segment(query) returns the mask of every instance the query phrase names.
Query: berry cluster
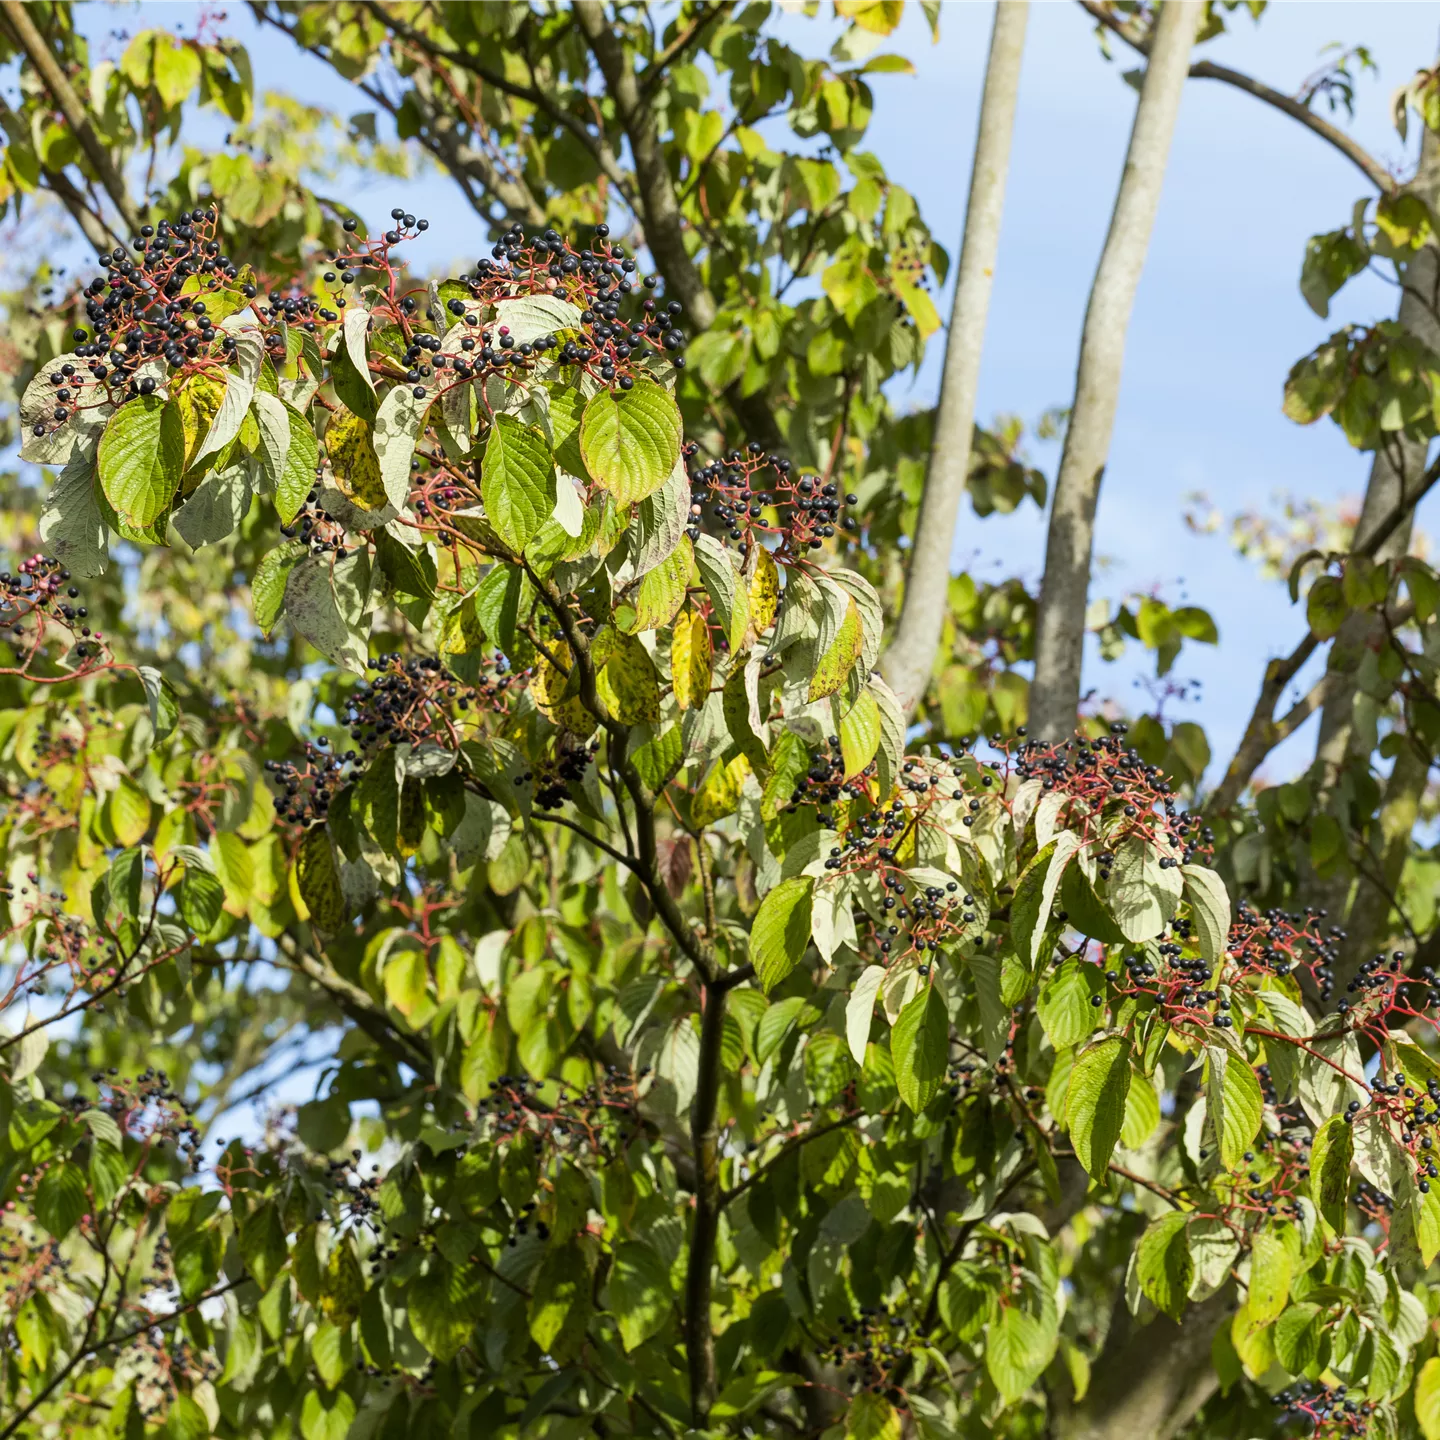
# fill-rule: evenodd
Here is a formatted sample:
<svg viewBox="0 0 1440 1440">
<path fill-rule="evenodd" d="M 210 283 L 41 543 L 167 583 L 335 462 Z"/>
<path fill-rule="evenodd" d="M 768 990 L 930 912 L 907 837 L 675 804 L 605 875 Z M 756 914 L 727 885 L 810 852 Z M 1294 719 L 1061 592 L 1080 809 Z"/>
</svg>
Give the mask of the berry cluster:
<svg viewBox="0 0 1440 1440">
<path fill-rule="evenodd" d="M 835 1366 L 844 1368 L 845 1378 L 852 1390 L 882 1390 L 888 1387 L 892 1370 L 901 1363 L 910 1360 L 910 1346 L 905 1343 L 909 1323 L 889 1306 L 861 1306 L 855 1316 L 842 1319 L 838 1327 L 839 1332 L 830 1339 L 824 1358 Z"/>
<path fill-rule="evenodd" d="M 502 1075 L 490 1084 L 490 1093 L 476 1105 L 476 1119 L 482 1133 L 495 1140 L 507 1140 L 523 1132 L 533 1135 L 544 1145 L 573 1154 L 590 1154 L 602 1163 L 614 1157 L 639 1131 L 641 1123 L 637 1108 L 637 1082 L 650 1074 L 648 1065 L 632 1076 L 608 1066 L 598 1080 L 580 1089 L 560 1081 L 558 1099 L 552 1106 L 537 1097 L 535 1083 L 523 1076 Z"/>
<path fill-rule="evenodd" d="M 534 804 L 543 811 L 557 809 L 568 800 L 570 787 L 581 783 L 587 770 L 600 746 L 598 738 L 591 741 L 588 746 L 576 742 L 569 732 L 561 731 L 556 740 L 556 753 L 553 759 L 540 762 L 540 769 L 516 777 L 516 784 L 535 783 Z"/>
<path fill-rule="evenodd" d="M 692 493 L 707 496 L 711 515 L 718 523 L 722 534 L 732 541 L 765 536 L 781 537 L 776 555 L 793 559 L 820 547 L 846 524 L 841 518 L 842 504 L 856 504 L 856 494 L 841 495 L 838 485 L 828 479 L 797 474 L 790 459 L 768 455 L 757 442 L 751 442 L 744 451 L 733 449 L 724 456 L 690 473 Z M 698 540 L 706 503 L 698 498 L 691 503 L 689 533 L 691 540 Z M 694 444 L 686 446 L 686 458 L 694 458 L 699 452 Z"/>
<path fill-rule="evenodd" d="M 1056 827 L 1069 828 L 1086 840 L 1104 831 L 1107 835 L 1107 850 L 1095 856 L 1103 874 L 1113 863 L 1114 847 L 1134 833 L 1153 841 L 1163 837 L 1181 858 L 1160 861 L 1163 868 L 1195 860 L 1214 839 L 1197 815 L 1178 813 L 1171 787 L 1159 767 L 1145 762 L 1123 739 L 1127 727 L 1117 722 L 1110 727 L 1110 734 L 1093 739 L 1072 739 L 1055 746 L 1025 739 L 1012 753 L 1008 742 L 998 742 L 1015 774 L 1023 781 L 1039 777 L 1044 793 L 1058 792 L 1069 799 L 1056 816 Z M 1119 816 L 1134 822 L 1111 833 L 1110 822 Z"/>
<path fill-rule="evenodd" d="M 210 309 L 234 309 L 233 292 L 240 273 L 217 240 L 218 217 L 213 205 L 182 213 L 174 219 L 144 226 L 131 243 L 134 255 L 120 245 L 96 258 L 106 271 L 83 288 L 86 316 L 94 332 L 75 329 L 76 351 L 49 376 L 54 394 L 48 407 L 32 424 L 33 435 L 43 436 L 76 417 L 78 410 L 154 392 L 164 373 L 162 362 L 173 368 L 220 366 L 234 353 L 236 341 L 211 319 Z M 254 298 L 254 285 L 241 286 L 245 298 Z M 84 361 L 88 377 L 74 361 Z"/>
<path fill-rule="evenodd" d="M 275 807 L 277 820 L 303 825 L 325 820 L 333 796 L 351 777 L 353 764 L 359 759 L 357 752 L 333 753 L 323 736 L 305 744 L 304 757 L 300 762 L 265 760 L 264 769 L 273 776 L 279 791 Z"/>
<path fill-rule="evenodd" d="M 89 627 L 87 606 L 74 604 L 82 595 L 70 572 L 59 559 L 38 554 L 22 561 L 14 572 L 0 570 L 0 635 L 27 664 L 35 657 L 46 637 L 48 627 L 54 627 L 72 638 L 74 656 L 86 674 L 98 668 L 93 662 L 104 654 L 104 636 Z"/>
<path fill-rule="evenodd" d="M 1271 1402 L 1283 1412 L 1277 1418 L 1277 1425 L 1298 1421 L 1306 1427 L 1303 1433 L 1321 1440 L 1331 1437 L 1364 1435 L 1375 1408 L 1374 1402 L 1361 1398 L 1351 1398 L 1345 1384 L 1325 1385 L 1306 1380 L 1273 1396 Z"/>
<path fill-rule="evenodd" d="M 386 291 L 388 305 L 407 340 L 399 358 L 407 382 L 417 385 L 417 399 L 427 393 L 420 383 L 448 370 L 459 383 L 491 374 L 522 375 L 548 360 L 624 390 L 631 389 L 646 360 L 667 359 L 681 369 L 686 335 L 677 327 L 682 307 L 672 300 L 663 308 L 648 295 L 633 316 L 621 318 L 621 308 L 637 286 L 653 291 L 657 277 L 638 278 L 635 258 L 609 240 L 609 226 L 598 225 L 589 248 L 580 248 L 551 228 L 527 240 L 522 227 L 513 226 L 460 282 L 469 297 L 452 296 L 443 305 L 450 320 L 476 332 L 462 335 L 456 350 L 443 349 L 440 336 L 412 331 L 410 320 L 421 304 L 417 294 L 398 295 L 392 248 L 428 228 L 428 222 L 396 208 L 391 211 L 394 227 L 375 240 L 362 240 L 335 253 L 324 276 L 337 311 L 347 304 L 338 287 L 356 282 L 368 272 L 378 276 Z M 507 323 L 486 323 L 481 317 L 502 301 L 544 294 L 575 305 L 581 318 L 570 339 L 550 334 L 518 342 Z M 347 220 L 344 228 L 353 233 L 357 222 Z M 432 314 L 437 323 L 452 323 Z"/>
<path fill-rule="evenodd" d="M 370 661 L 369 668 L 379 674 L 375 680 L 356 684 L 347 695 L 342 720 L 353 739 L 364 748 L 384 743 L 412 745 L 435 738 L 452 747 L 460 740 L 450 713 L 452 708 L 463 712 L 469 709 L 475 697 L 435 656 L 406 659 L 394 652 Z M 500 694 L 506 689 L 510 676 L 498 675 L 488 694 L 479 696 L 493 707 Z"/>
</svg>

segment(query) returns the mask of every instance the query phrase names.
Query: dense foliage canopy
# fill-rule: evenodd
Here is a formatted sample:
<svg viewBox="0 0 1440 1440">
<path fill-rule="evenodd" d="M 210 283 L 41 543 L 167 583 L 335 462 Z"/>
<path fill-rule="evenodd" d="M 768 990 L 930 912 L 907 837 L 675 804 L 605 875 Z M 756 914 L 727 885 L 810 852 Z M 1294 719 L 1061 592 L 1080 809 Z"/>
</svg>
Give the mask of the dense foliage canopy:
<svg viewBox="0 0 1440 1440">
<path fill-rule="evenodd" d="M 1215 791 L 1199 724 L 1098 710 L 1058 742 L 1025 736 L 1035 601 L 1019 581 L 951 580 L 933 680 L 912 714 L 878 675 L 924 480 L 931 417 L 894 413 L 884 382 L 918 362 L 939 321 L 927 289 L 947 267 L 910 198 L 860 146 L 899 4 L 842 0 L 830 55 L 807 59 L 759 4 L 643 10 L 575 5 L 256 5 L 259 21 L 333 67 L 452 174 L 480 217 L 462 274 L 422 278 L 405 262 L 427 219 L 355 213 L 325 186 L 356 163 L 404 176 L 413 159 L 374 127 L 273 98 L 254 114 L 248 57 L 232 39 L 145 31 L 94 65 L 68 5 L 0 6 L 5 42 L 24 58 L 21 111 L 5 112 L 7 207 L 24 218 L 41 191 L 65 204 L 99 261 L 68 277 L 43 264 L 11 306 L 12 437 L 0 598 L 0 822 L 5 968 L 0 1017 L 0 1438 L 822 1436 L 1440 1435 L 1440 1065 L 1434 860 L 1420 828 L 1439 731 L 1440 575 L 1394 540 L 1432 483 L 1440 354 L 1401 320 L 1342 330 L 1290 374 L 1285 408 L 1393 461 L 1404 483 L 1366 531 L 1276 550 L 1306 617 L 1298 651 L 1272 666 L 1244 744 Z M 1316 310 L 1367 265 L 1434 277 L 1434 197 L 1398 181 L 1306 252 L 1302 292 Z M 1166 676 L 1189 642 L 1217 643 L 1209 615 L 1150 597 L 1096 597 L 1103 654 L 1140 641 Z M 1012 422 L 976 434 L 969 489 L 977 517 L 1046 499 Z M 1268 750 L 1344 685 L 1344 725 L 1305 778 L 1250 789 Z M 1310 654 L 1331 646 L 1320 694 L 1276 720 L 1275 704 Z M 175 142 L 195 106 L 218 107 L 235 128 L 213 153 Z M 1432 143 L 1440 83 L 1425 73 L 1400 98 Z M 1143 47 L 1145 8 L 1095 6 L 1107 28 Z M 298 1106 L 286 1072 L 324 1062 Z"/>
</svg>

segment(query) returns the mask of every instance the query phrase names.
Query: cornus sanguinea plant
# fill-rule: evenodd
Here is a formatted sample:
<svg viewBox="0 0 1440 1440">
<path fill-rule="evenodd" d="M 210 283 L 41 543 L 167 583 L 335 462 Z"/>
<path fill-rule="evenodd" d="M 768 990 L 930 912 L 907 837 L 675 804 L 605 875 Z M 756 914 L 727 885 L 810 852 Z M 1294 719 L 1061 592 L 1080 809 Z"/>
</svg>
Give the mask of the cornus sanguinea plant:
<svg viewBox="0 0 1440 1440">
<path fill-rule="evenodd" d="M 7 1024 L 0 1158 L 0 1434 L 346 1436 L 1083 1434 L 1084 1396 L 1115 1337 L 1200 1325 L 1225 1405 L 1297 1434 L 1395 1436 L 1437 1387 L 1425 1269 L 1440 1251 L 1440 1066 L 1431 1047 L 1440 984 L 1408 945 L 1340 969 L 1347 933 L 1320 907 L 1260 908 L 1221 879 L 1221 835 L 1137 734 L 1118 721 L 1051 743 L 1018 732 L 907 747 L 908 716 L 878 673 L 885 605 L 846 547 L 861 530 L 837 435 L 830 467 L 793 463 L 773 437 L 712 450 L 682 422 L 683 313 L 608 229 L 511 228 L 455 279 L 416 283 L 402 256 L 427 223 L 399 207 L 372 237 L 350 222 L 305 278 L 255 276 L 226 257 L 220 210 L 207 204 L 144 228 L 79 289 L 86 327 L 33 377 L 23 399 L 25 457 L 52 466 L 37 550 L 0 576 L 6 826 Z M 138 665 L 94 617 L 117 614 L 114 542 L 194 568 L 213 559 L 257 673 L 202 687 L 185 664 Z M 243 1142 L 204 1133 L 236 1096 L 224 1056 L 265 1051 L 311 1067 L 323 1034 L 320 1078 Z M 1094 1241 L 1124 1281 L 1110 1306 L 1085 1301 Z M 124 1026 L 154 1046 L 144 1068 L 111 1063 Z M 202 612 L 177 584 L 174 627 Z M 184 642 L 206 654 L 218 615 Z"/>
</svg>

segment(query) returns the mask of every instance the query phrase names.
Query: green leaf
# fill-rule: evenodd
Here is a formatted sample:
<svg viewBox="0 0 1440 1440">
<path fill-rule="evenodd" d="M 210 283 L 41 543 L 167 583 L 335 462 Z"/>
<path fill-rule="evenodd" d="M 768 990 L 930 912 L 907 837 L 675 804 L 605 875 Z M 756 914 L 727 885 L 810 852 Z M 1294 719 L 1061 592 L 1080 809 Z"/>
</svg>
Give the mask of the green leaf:
<svg viewBox="0 0 1440 1440">
<path fill-rule="evenodd" d="M 1308 593 L 1306 607 L 1307 618 L 1311 631 L 1321 641 L 1332 638 L 1338 632 L 1349 610 L 1340 578 L 1325 575 L 1316 579 Z"/>
<path fill-rule="evenodd" d="M 860 1391 L 851 1401 L 845 1420 L 845 1435 L 853 1440 L 901 1440 L 902 1430 L 900 1418 L 891 1403 L 883 1396 L 872 1391 Z"/>
<path fill-rule="evenodd" d="M 311 1390 L 305 1396 L 300 1413 L 300 1427 L 302 1440 L 346 1440 L 356 1412 L 353 1399 L 344 1391 L 323 1394 L 316 1390 Z"/>
<path fill-rule="evenodd" d="M 1440 1440 L 1440 1357 L 1431 1357 L 1422 1367 L 1416 1380 L 1414 1394 L 1414 1408 L 1416 1419 L 1426 1440 Z"/>
<path fill-rule="evenodd" d="M 75 450 L 46 498 L 38 523 L 39 536 L 47 551 L 79 577 L 92 578 L 104 572 L 108 559 L 108 530 L 96 496 L 96 458 L 93 443 Z"/>
<path fill-rule="evenodd" d="M 1314 1364 L 1319 1357 L 1324 1336 L 1325 1318 L 1320 1305 L 1307 1302 L 1289 1306 L 1274 1324 L 1274 1344 L 1277 1357 L 1282 1365 L 1292 1374 L 1301 1374 Z"/>
<path fill-rule="evenodd" d="M 319 444 L 309 419 L 287 402 L 284 407 L 289 418 L 288 443 L 281 472 L 275 482 L 275 504 L 282 524 L 291 524 L 303 507 L 310 490 L 316 485 Z"/>
<path fill-rule="evenodd" d="M 286 580 L 284 608 L 297 632 L 328 659 L 355 674 L 364 675 L 368 662 L 368 611 L 371 571 L 368 551 L 362 547 L 339 559 L 326 554 L 306 556 L 290 570 Z"/>
<path fill-rule="evenodd" d="M 324 931 L 337 932 L 345 922 L 348 912 L 340 882 L 338 867 L 328 827 L 317 824 L 306 831 L 296 856 L 295 867 L 297 889 L 315 924 Z"/>
<path fill-rule="evenodd" d="M 250 409 L 265 353 L 264 340 L 252 317 L 231 316 L 219 326 L 234 339 L 234 363 L 224 371 L 225 392 L 202 443 L 190 460 L 192 468 L 207 456 L 222 452 L 238 435 Z"/>
<path fill-rule="evenodd" d="M 167 513 L 179 488 L 184 460 L 183 425 L 178 407 L 157 395 L 142 395 L 126 403 L 112 417 L 99 443 L 98 472 L 104 494 L 120 518 L 137 530 L 151 526 Z"/>
<path fill-rule="evenodd" d="M 457 1265 L 437 1255 L 432 1258 L 428 1272 L 411 1283 L 406 1292 L 406 1303 L 410 1324 L 420 1342 L 442 1364 L 451 1360 L 468 1341 L 482 1312 L 486 1289 L 484 1272 L 479 1266 L 468 1263 Z"/>
<path fill-rule="evenodd" d="M 592 1309 L 590 1251 L 581 1241 L 548 1249 L 533 1285 L 529 1311 L 529 1326 L 531 1337 L 542 1351 L 561 1364 L 573 1358 L 583 1343 Z"/>
<path fill-rule="evenodd" d="M 867 1052 L 875 1002 L 886 973 L 884 967 L 870 964 L 857 980 L 846 1007 L 846 1031 L 851 1053 L 857 1064 L 863 1066 Z"/>
<path fill-rule="evenodd" d="M 401 383 L 391 387 L 379 405 L 373 425 L 372 442 L 379 462 L 381 479 L 389 503 L 401 511 L 408 501 L 411 483 L 411 463 L 417 441 L 424 428 L 425 416 L 432 400 L 428 393 L 415 397 L 414 390 L 419 387 Z"/>
<path fill-rule="evenodd" d="M 1128 1041 L 1118 1036 L 1108 1036 L 1080 1050 L 1074 1062 L 1066 1102 L 1066 1120 L 1075 1152 L 1085 1170 L 1095 1179 L 1103 1178 L 1123 1126 L 1131 1075 Z"/>
<path fill-rule="evenodd" d="M 868 688 L 859 695 L 840 723 L 839 732 L 844 770 L 843 779 L 848 782 L 867 768 L 879 748 L 882 732 L 880 706 L 872 690 Z"/>
<path fill-rule="evenodd" d="M 1278 1319 L 1289 1298 L 1293 1262 L 1290 1250 L 1274 1231 L 1262 1230 L 1255 1234 L 1251 1254 L 1251 1266 L 1248 1299 L 1248 1307 L 1252 1320 L 1259 1325 Z"/>
<path fill-rule="evenodd" d="M 668 1268 L 650 1245 L 639 1241 L 628 1241 L 616 1246 L 608 1284 L 608 1309 L 615 1316 L 625 1351 L 631 1351 L 662 1330 L 671 1312 L 673 1292 Z"/>
<path fill-rule="evenodd" d="M 811 935 L 811 918 L 814 881 L 812 877 L 800 875 L 783 881 L 767 893 L 755 915 L 750 938 L 750 957 L 758 978 L 766 991 L 771 990 L 794 969 L 803 956 Z"/>
<path fill-rule="evenodd" d="M 949 1023 L 945 1003 L 936 984 L 927 985 L 908 1001 L 898 1016 L 891 1035 L 891 1048 L 894 1059 L 897 1089 L 904 1103 L 917 1113 L 925 1110 L 940 1088 L 949 1062 Z"/>
<path fill-rule="evenodd" d="M 1181 866 L 1185 897 L 1189 904 L 1203 958 L 1210 964 L 1216 964 L 1225 954 L 1231 919 L 1230 901 L 1224 882 L 1215 871 L 1199 865 L 1189 864 Z"/>
<path fill-rule="evenodd" d="M 641 500 L 664 485 L 680 457 L 682 430 L 680 413 L 673 397 L 654 381 L 641 377 L 630 391 L 604 389 L 589 399 L 580 422 L 579 447 L 590 475 L 623 506 Z"/>
<path fill-rule="evenodd" d="M 214 875 L 198 868 L 188 867 L 179 887 L 178 900 L 181 915 L 187 925 L 199 936 L 207 935 L 218 923 L 222 914 L 225 897 L 224 887 Z"/>
<path fill-rule="evenodd" d="M 500 414 L 493 423 L 484 453 L 481 490 L 487 517 L 504 544 L 518 555 L 551 515 L 556 505 L 556 478 L 553 459 L 543 432 L 538 427 L 525 425 L 512 415 Z"/>
<path fill-rule="evenodd" d="M 1208 1067 L 1207 1110 L 1220 1142 L 1221 1163 L 1228 1170 L 1238 1169 L 1243 1163 L 1244 1152 L 1250 1149 L 1263 1117 L 1264 1101 L 1259 1083 L 1237 1040 L 1234 1050 L 1222 1044 L 1206 1045 Z"/>
<path fill-rule="evenodd" d="M 1037 1003 L 1037 1012 L 1043 1028 L 1057 1050 L 1080 1043 L 1096 1029 L 1103 1014 L 1102 1008 L 1091 1003 L 1095 996 L 1103 996 L 1106 986 L 1101 966 L 1072 958 L 1065 961 L 1047 977 L 1041 988 Z"/>
<path fill-rule="evenodd" d="M 172 735 L 179 718 L 179 709 L 176 696 L 169 682 L 158 669 L 150 666 L 139 666 L 138 670 L 146 696 L 152 725 L 154 743 L 158 743 Z"/>
<path fill-rule="evenodd" d="M 223 540 L 239 529 L 251 507 L 253 496 L 248 463 L 242 462 L 210 471 L 171 516 L 171 526 L 193 550 Z"/>
<path fill-rule="evenodd" d="M 1036 1318 L 1015 1303 L 1002 1308 L 987 1330 L 985 1359 L 987 1371 L 1005 1403 L 1012 1404 L 1021 1398 L 1048 1365 L 1055 1348 L 1055 1336 Z"/>
<path fill-rule="evenodd" d="M 34 1199 L 34 1214 L 39 1223 L 58 1241 L 66 1236 L 89 1207 L 84 1174 L 77 1166 L 69 1163 L 53 1163 L 36 1188 Z"/>
<path fill-rule="evenodd" d="M 1312 1144 L 1310 1186 L 1318 1210 L 1338 1236 L 1346 1233 L 1346 1212 L 1354 1145 L 1354 1131 L 1343 1115 L 1332 1115 L 1317 1130 Z"/>
<path fill-rule="evenodd" d="M 309 554 L 308 546 L 298 541 L 288 541 L 267 552 L 257 567 L 251 585 L 254 621 L 268 637 L 283 611 L 288 578 L 292 569 Z"/>
<path fill-rule="evenodd" d="M 170 1404 L 164 1431 L 165 1440 L 204 1440 L 212 1433 L 208 1418 L 199 1404 L 188 1394 L 178 1393 Z M 313 1436 L 306 1434 L 303 1440 L 334 1440 L 331 1436 L 323 1434 Z"/>
<path fill-rule="evenodd" d="M 1157 937 L 1174 916 L 1183 889 L 1183 876 L 1179 865 L 1161 867 L 1162 857 L 1150 842 L 1138 836 L 1132 836 L 1118 847 L 1107 890 L 1110 912 L 1127 940 L 1138 942 Z"/>
<path fill-rule="evenodd" d="M 1194 1273 L 1188 1242 L 1186 1214 L 1172 1210 L 1154 1221 L 1141 1237 L 1136 1256 L 1136 1271 L 1142 1291 L 1162 1312 L 1177 1320 L 1183 1313 Z"/>
</svg>

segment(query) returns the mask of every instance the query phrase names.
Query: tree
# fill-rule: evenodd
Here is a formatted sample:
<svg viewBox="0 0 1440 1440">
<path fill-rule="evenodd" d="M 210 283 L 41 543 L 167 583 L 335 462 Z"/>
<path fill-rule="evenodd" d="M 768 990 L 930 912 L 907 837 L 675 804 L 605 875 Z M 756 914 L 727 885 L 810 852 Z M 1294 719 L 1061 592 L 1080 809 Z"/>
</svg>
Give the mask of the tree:
<svg viewBox="0 0 1440 1440">
<path fill-rule="evenodd" d="M 1067 425 L 1048 528 L 1045 564 L 1036 619 L 1035 670 L 1030 716 L 1038 734 L 1054 739 L 1071 733 L 1079 707 L 1085 614 L 1093 552 L 1095 512 L 1119 399 L 1126 333 L 1158 206 L 1192 47 L 1206 7 L 1188 0 L 1165 0 L 1156 19 L 1120 185 L 1089 300 L 1081 339 L 1074 400 Z"/>
<path fill-rule="evenodd" d="M 963 241 L 923 501 L 917 517 L 915 541 L 906 576 L 908 599 L 883 659 L 884 673 L 908 717 L 929 685 L 945 613 L 940 598 L 948 586 L 956 515 L 968 485 L 981 354 L 997 252 L 1028 10 L 1025 0 L 997 4 L 982 101 Z"/>
<path fill-rule="evenodd" d="M 11 305 L 23 473 L 7 479 L 0 745 L 8 950 L 0 1057 L 0 1436 L 815 1435 L 1239 1434 L 1436 1435 L 1436 1060 L 1433 869 L 1425 834 L 1380 797 L 1385 760 L 1433 761 L 1436 571 L 1397 543 L 1435 464 L 1341 550 L 1300 557 L 1308 656 L 1351 624 L 1378 638 L 1355 683 L 1374 708 L 1335 783 L 1347 806 L 1400 854 L 1394 900 L 1365 920 L 1365 964 L 1305 893 L 1312 879 L 1366 873 L 1304 783 L 1249 789 L 1263 752 L 1223 804 L 1203 791 L 1204 733 L 1145 714 L 1044 743 L 1015 734 L 1032 602 L 1019 586 L 950 582 L 941 665 L 915 731 L 876 669 L 895 602 L 893 551 L 920 497 L 886 484 L 893 459 L 918 486 L 932 422 L 891 414 L 878 383 L 924 339 L 893 307 L 921 225 L 846 131 L 852 190 L 820 225 L 784 195 L 789 181 L 839 182 L 710 121 L 686 55 L 772 83 L 796 132 L 856 101 L 894 7 L 849 5 L 841 55 L 804 63 L 752 11 L 678 10 L 654 33 L 649 12 L 316 5 L 264 14 L 395 107 L 492 223 L 488 256 L 454 277 L 414 277 L 403 257 L 425 222 L 399 206 L 377 230 L 322 189 L 340 158 L 403 166 L 389 142 L 296 106 L 256 115 L 235 43 L 146 32 L 93 75 L 66 7 L 3 12 L 31 66 L 5 158 L 12 218 L 48 191 L 104 250 L 98 272 L 37 278 Z M 1302 422 L 1333 414 L 1358 446 L 1422 450 L 1434 433 L 1440 358 L 1406 323 L 1337 333 L 1291 373 L 1286 406 Z M 1422 194 L 1396 186 L 1310 249 L 1301 283 L 1314 304 L 1375 258 L 1413 275 L 1433 228 Z M 242 1138 L 205 1144 L 226 1110 L 318 1060 L 315 1093 Z M 1011 429 L 976 437 L 975 509 L 1034 491 Z M 1150 599 L 1109 622 L 1171 664 L 1203 620 Z M 164 148 L 186 103 L 222 106 L 237 137 L 218 152 Z M 762 231 L 826 296 L 769 307 Z M 832 338 L 854 363 L 881 315 L 887 354 L 853 381 L 825 368 Z M 783 345 L 769 352 L 739 314 L 771 308 Z M 1438 81 L 1423 71 L 1402 97 L 1428 124 Z M 705 375 L 743 328 L 741 367 Z M 597 168 L 565 171 L 566 135 Z M 67 90 L 100 149 L 79 142 Z"/>
</svg>

